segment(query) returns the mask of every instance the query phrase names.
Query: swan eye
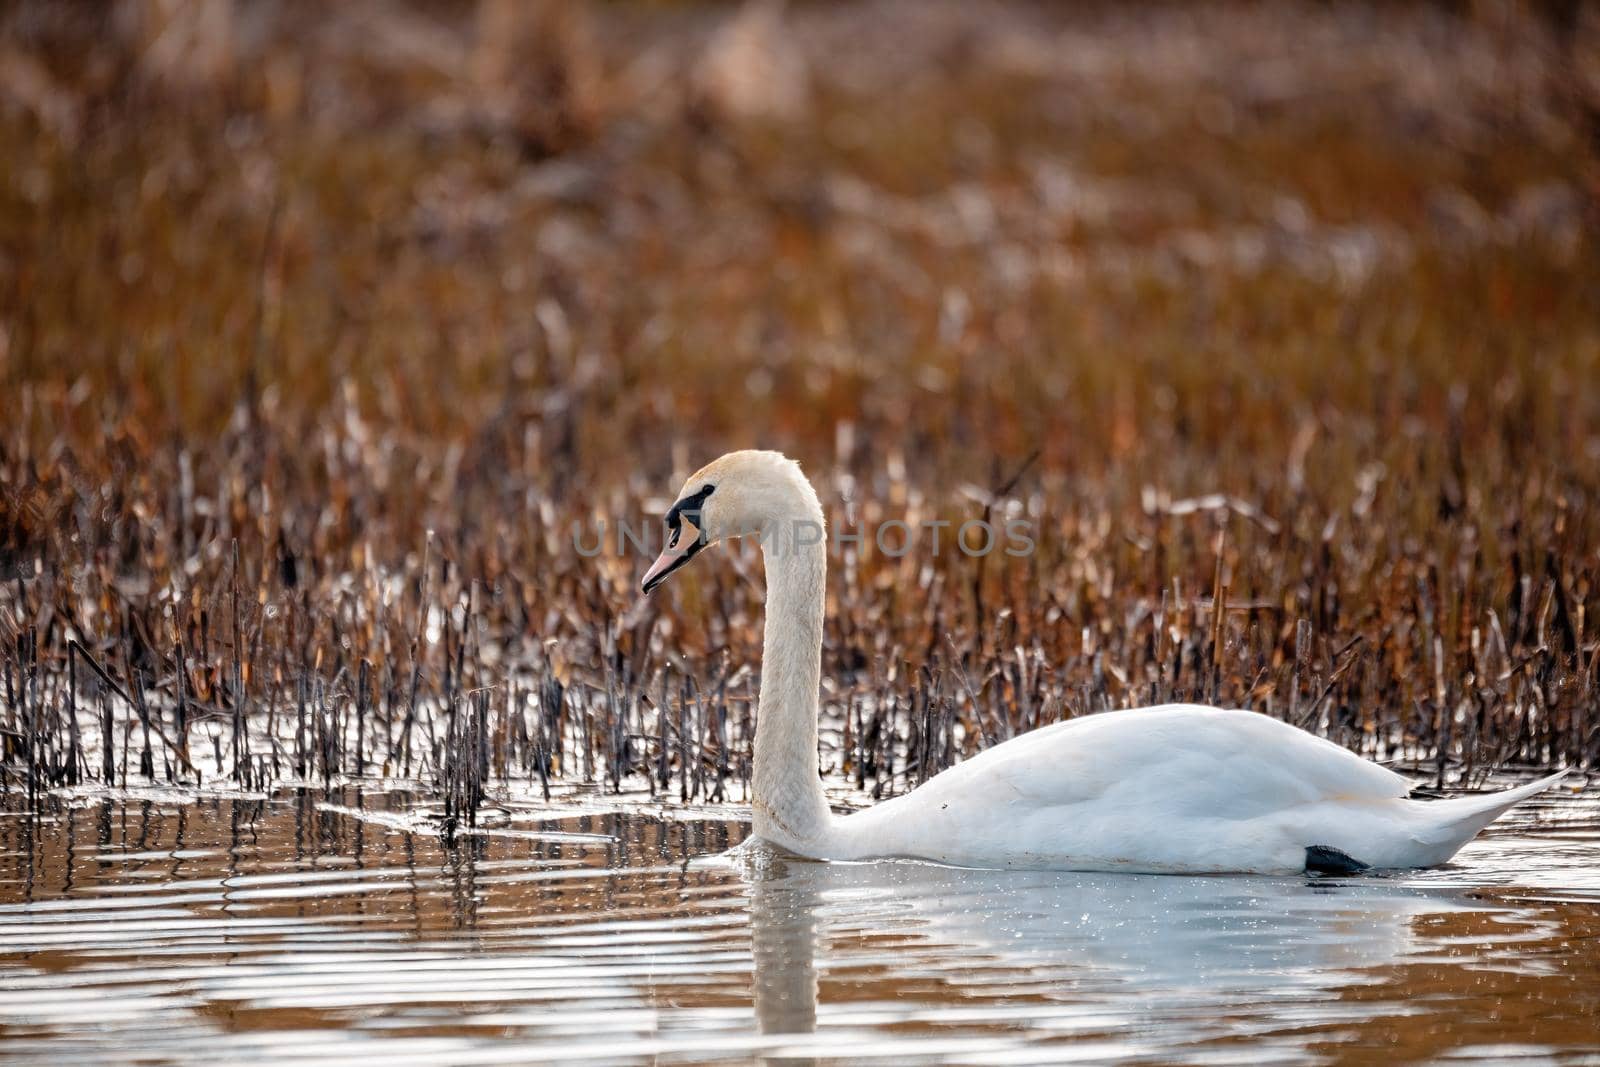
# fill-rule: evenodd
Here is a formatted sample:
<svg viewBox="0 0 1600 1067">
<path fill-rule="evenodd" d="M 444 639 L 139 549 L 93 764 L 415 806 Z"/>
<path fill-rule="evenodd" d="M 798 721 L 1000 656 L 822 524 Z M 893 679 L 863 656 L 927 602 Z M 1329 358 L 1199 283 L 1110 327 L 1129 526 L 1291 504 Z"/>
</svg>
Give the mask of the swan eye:
<svg viewBox="0 0 1600 1067">
<path fill-rule="evenodd" d="M 670 531 L 668 547 L 676 547 L 681 537 L 682 523 L 685 519 L 694 524 L 697 534 L 697 540 L 703 540 L 705 535 L 701 512 L 704 502 L 714 492 L 715 485 L 707 484 L 694 493 L 681 499 L 674 504 L 665 517 L 665 523 Z"/>
</svg>

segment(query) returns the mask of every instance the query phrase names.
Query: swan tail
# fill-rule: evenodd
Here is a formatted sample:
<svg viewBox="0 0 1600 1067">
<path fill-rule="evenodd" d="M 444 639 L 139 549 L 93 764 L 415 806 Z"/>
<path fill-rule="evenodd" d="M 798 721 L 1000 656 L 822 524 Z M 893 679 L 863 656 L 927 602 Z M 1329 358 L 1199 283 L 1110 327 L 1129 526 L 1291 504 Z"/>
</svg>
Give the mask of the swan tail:
<svg viewBox="0 0 1600 1067">
<path fill-rule="evenodd" d="M 1563 779 L 1567 772 L 1561 771 L 1525 785 L 1489 794 L 1430 801 L 1415 801 L 1422 809 L 1430 829 L 1429 835 L 1449 850 L 1437 862 L 1442 862 L 1473 838 L 1486 826 L 1512 807 L 1548 789 Z"/>
</svg>

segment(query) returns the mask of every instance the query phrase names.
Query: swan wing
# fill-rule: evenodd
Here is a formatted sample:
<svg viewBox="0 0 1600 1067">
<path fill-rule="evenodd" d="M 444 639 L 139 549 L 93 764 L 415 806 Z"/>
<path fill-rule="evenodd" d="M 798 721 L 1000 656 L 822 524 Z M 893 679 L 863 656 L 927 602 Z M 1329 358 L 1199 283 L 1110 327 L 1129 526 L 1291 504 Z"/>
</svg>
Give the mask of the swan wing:
<svg viewBox="0 0 1600 1067">
<path fill-rule="evenodd" d="M 1246 819 L 1306 804 L 1383 800 L 1406 796 L 1411 784 L 1404 778 L 1333 743 L 1256 712 L 1187 705 L 1166 705 L 1082 717 L 1016 737 L 938 776 L 923 788 L 983 803 L 1019 804 L 1033 808 L 1068 808 L 1085 804 L 1128 805 L 1153 814 Z"/>
<path fill-rule="evenodd" d="M 1406 800 L 1411 785 L 1405 778 L 1325 740 L 1259 713 L 1184 704 L 1091 715 L 1024 734 L 953 767 L 916 790 L 841 821 L 836 857 L 909 856 L 968 866 L 1071 866 L 1077 869 L 1158 872 L 1253 871 L 1286 873 L 1306 868 L 1315 847 L 1358 865 L 1385 868 L 1428 866 L 1444 862 L 1497 814 L 1559 780 L 1559 775 L 1499 794 L 1429 802 Z"/>
</svg>

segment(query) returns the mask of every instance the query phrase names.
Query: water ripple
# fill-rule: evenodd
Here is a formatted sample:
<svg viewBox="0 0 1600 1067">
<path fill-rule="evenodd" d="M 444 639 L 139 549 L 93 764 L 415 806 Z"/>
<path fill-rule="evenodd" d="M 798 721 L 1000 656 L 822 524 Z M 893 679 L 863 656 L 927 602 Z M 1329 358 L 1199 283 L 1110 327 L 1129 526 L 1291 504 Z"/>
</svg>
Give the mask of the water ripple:
<svg viewBox="0 0 1600 1067">
<path fill-rule="evenodd" d="M 916 863 L 818 864 L 734 850 L 743 828 L 724 818 L 660 818 L 646 811 L 513 812 L 524 833 L 476 836 L 448 849 L 408 809 L 219 796 L 186 803 L 119 798 L 71 805 L 37 822 L 0 820 L 0 1054 L 19 1063 L 133 1059 L 167 1062 L 501 1063 L 548 1055 L 569 1062 L 745 1062 L 756 1059 L 974 1063 L 1336 1061 L 1396 1047 L 1428 1049 L 1434 1058 L 1493 1060 L 1600 1057 L 1593 989 L 1600 988 L 1600 878 L 1590 860 L 1600 832 L 1600 806 L 1587 796 L 1540 808 L 1504 832 L 1473 843 L 1453 868 L 1398 877 L 1339 880 L 1200 878 L 964 871 Z"/>
</svg>

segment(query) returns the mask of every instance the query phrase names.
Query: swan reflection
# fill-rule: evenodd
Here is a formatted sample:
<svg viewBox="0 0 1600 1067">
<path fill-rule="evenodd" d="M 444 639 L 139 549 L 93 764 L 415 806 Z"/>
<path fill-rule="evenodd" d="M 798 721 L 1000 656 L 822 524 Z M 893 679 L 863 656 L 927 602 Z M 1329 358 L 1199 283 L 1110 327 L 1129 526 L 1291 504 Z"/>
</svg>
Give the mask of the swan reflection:
<svg viewBox="0 0 1600 1067">
<path fill-rule="evenodd" d="M 1272 998 L 1299 1003 L 1379 979 L 1380 970 L 1422 951 L 1426 917 L 1487 910 L 1461 895 L 1371 878 L 1341 882 L 1257 877 L 1181 877 L 1068 872 L 964 870 L 911 861 L 814 862 L 757 848 L 737 857 L 750 894 L 755 1018 L 762 1035 L 813 1035 L 819 1024 L 819 985 L 826 1018 L 829 982 L 850 985 L 829 1024 L 868 1026 L 888 1022 L 956 1023 L 967 1012 L 1004 1020 L 1006 1002 L 1017 1007 L 1016 1024 L 1056 1029 L 1064 1037 L 1127 1030 L 1108 1022 L 1108 999 L 1135 998 L 1146 1012 L 1193 1017 L 1197 1038 L 1222 1036 L 1230 1009 L 1255 1007 Z M 796 1040 L 783 1054 L 838 1055 L 841 1045 L 832 1038 L 825 1043 Z"/>
</svg>

